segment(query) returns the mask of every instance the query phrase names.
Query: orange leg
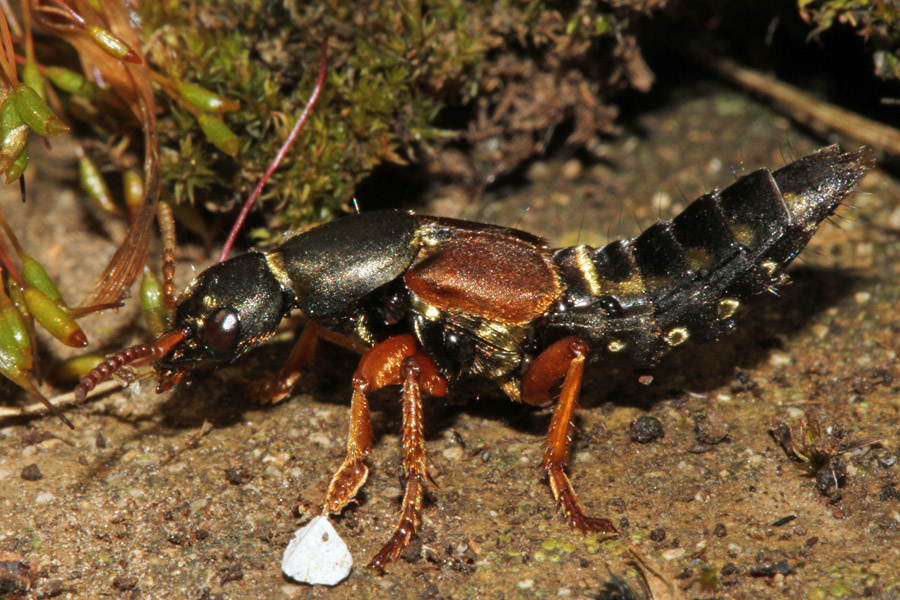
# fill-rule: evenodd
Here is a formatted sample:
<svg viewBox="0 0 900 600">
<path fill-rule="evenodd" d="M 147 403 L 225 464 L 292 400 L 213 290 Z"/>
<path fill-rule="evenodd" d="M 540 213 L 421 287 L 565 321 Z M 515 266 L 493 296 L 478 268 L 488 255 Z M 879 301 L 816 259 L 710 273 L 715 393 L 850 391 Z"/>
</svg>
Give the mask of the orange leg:
<svg viewBox="0 0 900 600">
<path fill-rule="evenodd" d="M 402 438 L 405 491 L 402 503 L 401 517 L 390 539 L 370 562 L 369 567 L 382 572 L 386 563 L 395 561 L 400 552 L 407 546 L 420 523 L 420 516 L 425 486 L 429 478 L 426 468 L 427 459 L 424 442 L 423 425 L 423 414 L 419 378 L 422 368 L 420 357 L 410 357 L 403 362 L 404 380 L 402 392 Z"/>
<path fill-rule="evenodd" d="M 304 327 L 299 338 L 286 361 L 277 374 L 265 377 L 253 383 L 249 386 L 248 392 L 253 401 L 259 404 L 273 404 L 288 398 L 291 392 L 299 380 L 303 372 L 312 362 L 320 335 L 321 327 L 309 321 Z"/>
<path fill-rule="evenodd" d="M 550 486 L 557 503 L 562 509 L 570 526 L 584 532 L 599 531 L 605 533 L 615 533 L 615 528 L 609 520 L 587 517 L 581 507 L 565 471 L 571 447 L 574 411 L 579 393 L 588 347 L 584 341 L 576 337 L 567 337 L 554 343 L 537 357 L 523 378 L 523 400 L 529 404 L 544 405 L 550 400 L 550 389 L 562 378 L 562 385 L 559 399 L 555 408 L 548 433 L 541 469 L 547 474 Z"/>
<path fill-rule="evenodd" d="M 342 464 L 333 477 L 329 486 L 323 509 L 323 514 L 337 514 L 350 502 L 354 500 L 357 492 L 367 479 L 368 469 L 364 462 L 371 449 L 372 439 L 372 431 L 368 403 L 364 390 L 354 387 L 351 403 L 351 417 L 349 430 L 346 456 Z"/>
<path fill-rule="evenodd" d="M 391 385 L 402 384 L 403 420 L 404 477 L 406 486 L 400 520 L 391 538 L 368 566 L 381 571 L 386 563 L 393 561 L 408 544 L 419 523 L 421 507 L 427 475 L 422 419 L 421 395 L 443 396 L 447 390 L 447 385 L 432 361 L 421 352 L 414 337 L 410 335 L 400 335 L 377 344 L 364 355 L 354 375 L 350 430 L 346 458 L 332 479 L 323 508 L 324 515 L 337 513 L 352 500 L 367 478 L 368 470 L 364 462 L 371 449 L 372 435 L 366 393 Z"/>
</svg>

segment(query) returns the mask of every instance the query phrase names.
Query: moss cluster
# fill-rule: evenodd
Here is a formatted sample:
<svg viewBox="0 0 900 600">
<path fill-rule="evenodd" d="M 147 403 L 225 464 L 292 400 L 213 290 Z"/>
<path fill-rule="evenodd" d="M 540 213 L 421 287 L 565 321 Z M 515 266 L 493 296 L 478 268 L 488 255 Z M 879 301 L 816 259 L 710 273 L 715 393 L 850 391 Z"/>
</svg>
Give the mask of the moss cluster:
<svg viewBox="0 0 900 600">
<path fill-rule="evenodd" d="M 602 135 L 616 131 L 617 111 L 609 99 L 622 88 L 649 89 L 654 77 L 641 56 L 646 44 L 639 21 L 665 10 L 666 0 L 624 0 L 608 3 L 556 3 L 540 0 L 377 1 L 363 5 L 349 0 L 265 2 L 261 0 L 214 0 L 207 2 L 162 1 L 141 3 L 144 51 L 154 70 L 170 81 L 195 83 L 239 102 L 242 108 L 222 116 L 237 138 L 237 157 L 226 155 L 206 139 L 192 110 L 161 93 L 159 122 L 164 194 L 181 203 L 197 204 L 214 211 L 229 210 L 246 197 L 297 119 L 315 83 L 322 41 L 329 37 L 328 73 L 323 93 L 292 153 L 270 183 L 260 206 L 267 225 L 274 231 L 327 219 L 348 208 L 358 182 L 380 162 L 423 162 L 433 178 L 447 176 L 478 189 L 545 150 L 550 136 L 563 123 L 570 124 L 568 142 L 592 150 Z M 898 76 L 896 16 L 887 5 L 869 6 L 869 2 L 799 0 L 800 15 L 824 29 L 839 21 L 853 23 L 879 41 L 880 70 L 889 76 Z M 665 16 L 673 23 L 692 19 L 673 7 Z"/>
<path fill-rule="evenodd" d="M 225 210 L 247 194 L 296 120 L 314 84 L 322 41 L 329 35 L 328 73 L 324 91 L 292 154 L 270 183 L 263 207 L 273 228 L 298 225 L 327 218 L 347 205 L 360 178 L 382 161 L 402 162 L 432 157 L 449 143 L 490 145 L 493 155 L 513 153 L 520 159 L 540 150 L 542 135 L 566 118 L 575 116 L 579 142 L 611 128 L 615 114 L 601 99 L 608 86 L 625 84 L 622 68 L 606 79 L 596 77 L 601 66 L 597 44 L 612 41 L 625 22 L 607 9 L 587 2 L 562 10 L 536 0 L 525 2 L 477 0 L 466 2 L 421 2 L 414 0 L 361 4 L 345 0 L 316 3 L 229 0 L 195 3 L 166 0 L 141 4 L 147 41 L 145 50 L 154 67 L 173 80 L 192 81 L 240 102 L 242 108 L 225 116 L 227 124 L 242 140 L 237 159 L 226 156 L 204 140 L 192 115 L 171 102 L 160 122 L 164 185 L 178 201 L 197 201 L 214 210 Z M 440 112 L 448 106 L 462 106 L 467 113 L 461 125 L 435 125 Z M 493 166 L 478 165 L 477 160 L 467 165 L 467 176 L 486 177 Z"/>
<path fill-rule="evenodd" d="M 798 0 L 798 6 L 802 19 L 816 26 L 813 36 L 841 23 L 855 27 L 869 42 L 872 48 L 875 71 L 877 75 L 885 79 L 900 79 L 900 5 L 893 2 L 874 2 L 870 0 Z"/>
</svg>

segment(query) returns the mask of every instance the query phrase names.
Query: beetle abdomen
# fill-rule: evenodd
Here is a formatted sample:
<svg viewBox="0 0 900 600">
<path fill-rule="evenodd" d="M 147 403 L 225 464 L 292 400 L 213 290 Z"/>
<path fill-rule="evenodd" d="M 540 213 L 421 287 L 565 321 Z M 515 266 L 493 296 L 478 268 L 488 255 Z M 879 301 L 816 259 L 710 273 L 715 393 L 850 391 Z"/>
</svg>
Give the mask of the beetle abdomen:
<svg viewBox="0 0 900 600">
<path fill-rule="evenodd" d="M 660 221 L 632 240 L 617 241 L 599 249 L 582 246 L 558 250 L 554 259 L 568 287 L 566 302 L 548 317 L 544 342 L 563 335 L 577 335 L 588 341 L 594 351 L 615 354 L 636 364 L 652 364 L 669 349 L 691 339 L 714 339 L 733 327 L 733 316 L 747 299 L 784 282 L 783 270 L 808 242 L 823 219 L 831 214 L 873 163 L 863 150 L 841 155 L 837 146 L 828 147 L 773 172 L 761 168 L 722 190 L 703 195 L 671 221 Z"/>
</svg>

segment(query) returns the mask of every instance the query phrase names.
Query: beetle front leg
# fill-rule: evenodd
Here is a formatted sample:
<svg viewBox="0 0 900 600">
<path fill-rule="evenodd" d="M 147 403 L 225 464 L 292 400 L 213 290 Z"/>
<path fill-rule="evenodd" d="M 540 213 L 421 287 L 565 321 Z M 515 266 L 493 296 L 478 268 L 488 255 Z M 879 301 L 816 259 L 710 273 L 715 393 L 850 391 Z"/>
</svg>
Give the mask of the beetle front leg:
<svg viewBox="0 0 900 600">
<path fill-rule="evenodd" d="M 304 326 L 302 331 L 288 358 L 277 374 L 268 376 L 249 385 L 248 393 L 254 402 L 261 405 L 277 403 L 287 398 L 298 382 L 303 372 L 313 360 L 315 353 L 321 327 L 312 322 L 308 322 Z"/>
<path fill-rule="evenodd" d="M 541 469 L 546 473 L 557 505 L 561 507 L 570 526 L 585 533 L 595 531 L 606 533 L 615 533 L 615 529 L 610 520 L 588 517 L 580 506 L 571 484 L 565 472 L 571 447 L 574 411 L 579 393 L 588 347 L 584 341 L 576 337 L 569 337 L 559 340 L 544 350 L 534 361 L 523 379 L 523 400 L 529 404 L 544 405 L 551 400 L 550 389 L 562 378 L 562 384 L 559 399 L 554 410 L 547 436 Z"/>
<path fill-rule="evenodd" d="M 357 492 L 367 479 L 368 469 L 364 461 L 371 450 L 372 440 L 372 430 L 367 398 L 365 394 L 364 385 L 358 386 L 354 377 L 354 388 L 351 404 L 351 416 L 347 447 L 347 454 L 342 464 L 333 477 L 329 486 L 323 509 L 325 515 L 339 513 L 345 505 L 354 500 Z"/>
</svg>

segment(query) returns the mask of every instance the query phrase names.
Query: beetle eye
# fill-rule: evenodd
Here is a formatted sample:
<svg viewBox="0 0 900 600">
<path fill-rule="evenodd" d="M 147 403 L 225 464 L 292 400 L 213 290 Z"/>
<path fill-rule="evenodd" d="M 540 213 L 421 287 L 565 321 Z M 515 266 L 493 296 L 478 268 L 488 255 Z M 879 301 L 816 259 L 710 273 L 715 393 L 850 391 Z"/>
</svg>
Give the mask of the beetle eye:
<svg viewBox="0 0 900 600">
<path fill-rule="evenodd" d="M 239 334 L 240 324 L 237 313 L 229 308 L 220 308 L 208 318 L 202 333 L 202 340 L 204 345 L 215 357 L 220 358 L 233 354 L 237 344 Z"/>
</svg>

